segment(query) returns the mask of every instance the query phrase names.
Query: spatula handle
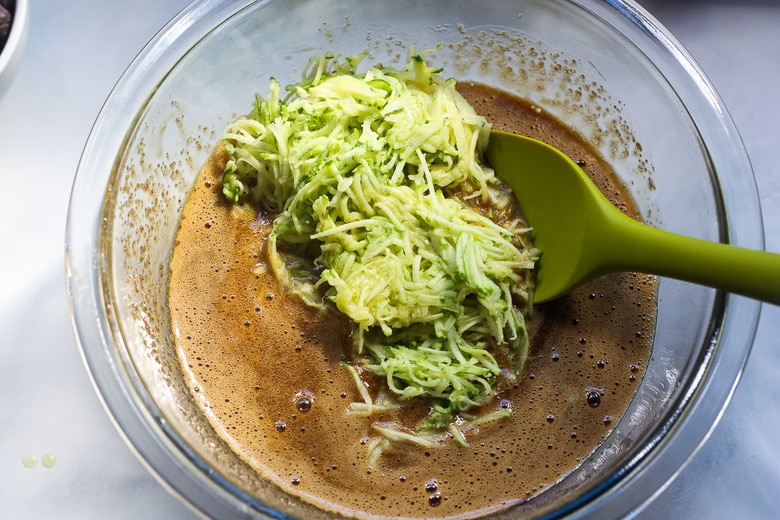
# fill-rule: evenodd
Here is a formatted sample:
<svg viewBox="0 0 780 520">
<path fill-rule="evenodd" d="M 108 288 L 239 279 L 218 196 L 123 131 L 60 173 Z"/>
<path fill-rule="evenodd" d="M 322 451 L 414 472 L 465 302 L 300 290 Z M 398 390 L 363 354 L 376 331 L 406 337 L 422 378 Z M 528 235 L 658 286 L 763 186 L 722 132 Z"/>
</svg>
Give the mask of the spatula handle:
<svg viewBox="0 0 780 520">
<path fill-rule="evenodd" d="M 626 218 L 618 225 L 613 227 L 617 236 L 613 236 L 611 256 L 618 265 L 613 265 L 611 270 L 633 270 L 692 282 L 732 292 L 774 304 L 780 305 L 780 254 L 749 249 L 687 237 L 654 228 Z"/>
</svg>

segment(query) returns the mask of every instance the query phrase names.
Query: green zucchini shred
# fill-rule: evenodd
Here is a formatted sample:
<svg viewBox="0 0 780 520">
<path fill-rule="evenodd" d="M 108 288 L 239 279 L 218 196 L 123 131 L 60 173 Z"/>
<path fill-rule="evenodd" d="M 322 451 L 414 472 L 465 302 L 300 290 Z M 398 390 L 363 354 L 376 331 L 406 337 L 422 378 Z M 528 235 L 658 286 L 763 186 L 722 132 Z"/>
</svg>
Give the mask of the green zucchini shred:
<svg viewBox="0 0 780 520">
<path fill-rule="evenodd" d="M 468 199 L 475 198 L 483 205 L 503 205 L 494 171 L 480 163 L 491 126 L 457 93 L 455 80 L 446 80 L 426 64 L 422 54 L 414 54 L 402 70 L 377 65 L 360 74 L 356 69 L 366 54 L 341 59 L 331 54 L 317 55 L 308 62 L 301 82 L 283 88 L 272 77 L 267 98 L 256 96 L 252 113 L 230 124 L 223 137 L 229 157 L 223 176 L 223 194 L 235 204 L 247 199 L 275 217 L 268 244 L 269 264 L 278 279 L 313 305 L 324 304 L 314 296 L 317 289 L 355 324 L 355 346 L 363 367 L 386 380 L 388 388 L 402 400 L 423 398 L 432 403 L 432 416 L 420 430 L 452 431 L 454 416 L 489 402 L 502 370 L 490 350 L 496 346 L 508 348 L 515 361 L 515 372 L 522 368 L 529 346 L 522 309 L 530 308 L 532 271 L 538 253 L 524 242 L 530 231 L 520 221 L 501 226 L 476 211 Z M 282 251 L 315 251 L 319 281 L 292 276 Z M 410 433 L 394 433 L 392 439 L 410 440 Z M 439 442 L 426 433 L 422 445 Z M 376 427 L 385 437 L 392 428 Z M 361 409 L 373 408 L 369 399 Z M 459 431 L 457 442 L 466 443 Z M 387 443 L 373 446 L 381 451 Z"/>
</svg>

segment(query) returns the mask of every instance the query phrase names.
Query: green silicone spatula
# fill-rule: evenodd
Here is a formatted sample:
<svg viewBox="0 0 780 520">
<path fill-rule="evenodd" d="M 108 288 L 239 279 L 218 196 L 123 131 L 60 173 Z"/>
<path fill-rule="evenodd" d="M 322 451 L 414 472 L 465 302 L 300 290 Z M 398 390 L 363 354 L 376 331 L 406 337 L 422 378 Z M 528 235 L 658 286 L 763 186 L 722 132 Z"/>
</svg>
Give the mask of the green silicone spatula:
<svg viewBox="0 0 780 520">
<path fill-rule="evenodd" d="M 554 299 L 563 295 L 591 279 L 610 272 L 639 272 L 669 277 L 721 289 L 780 305 L 780 255 L 677 235 L 638 222 L 626 216 L 610 203 L 577 165 L 559 150 L 531 138 L 498 131 L 492 131 L 485 158 L 500 177 L 511 186 L 533 232 L 535 245 L 541 250 L 534 301 L 538 303 Z"/>
</svg>

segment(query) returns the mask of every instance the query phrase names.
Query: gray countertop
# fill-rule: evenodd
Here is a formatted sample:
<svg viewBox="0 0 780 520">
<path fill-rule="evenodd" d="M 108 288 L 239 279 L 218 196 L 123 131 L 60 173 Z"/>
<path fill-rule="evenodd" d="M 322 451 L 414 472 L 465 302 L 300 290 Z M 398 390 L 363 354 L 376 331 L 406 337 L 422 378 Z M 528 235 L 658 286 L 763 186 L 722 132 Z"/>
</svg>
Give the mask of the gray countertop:
<svg viewBox="0 0 780 520">
<path fill-rule="evenodd" d="M 65 221 L 71 184 L 83 146 L 100 107 L 127 64 L 158 29 L 189 2 L 181 0 L 88 1 L 32 0 L 27 48 L 13 83 L 0 101 L 0 369 L 0 517 L 12 519 L 154 518 L 181 519 L 196 517 L 147 472 L 111 424 L 91 386 L 72 333 L 65 290 L 63 255 Z M 739 128 L 752 161 L 763 208 L 767 250 L 780 253 L 780 104 L 775 98 L 780 77 L 780 2 L 773 0 L 647 0 L 641 3 L 679 39 L 695 58 L 719 92 Z M 780 307 L 765 305 L 750 360 L 732 402 L 711 436 L 677 478 L 638 517 L 643 518 L 780 518 L 780 403 Z M 53 467 L 42 463 L 46 455 L 57 457 Z M 22 463 L 33 456 L 39 460 L 33 468 Z"/>
</svg>

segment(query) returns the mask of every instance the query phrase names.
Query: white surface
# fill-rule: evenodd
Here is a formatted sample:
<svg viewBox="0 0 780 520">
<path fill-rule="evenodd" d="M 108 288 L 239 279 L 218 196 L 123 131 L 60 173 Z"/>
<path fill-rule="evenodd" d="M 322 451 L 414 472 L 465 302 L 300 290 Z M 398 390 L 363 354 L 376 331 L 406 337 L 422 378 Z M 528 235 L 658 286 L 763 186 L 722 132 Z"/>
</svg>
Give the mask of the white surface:
<svg viewBox="0 0 780 520">
<path fill-rule="evenodd" d="M 16 77 L 0 103 L 0 315 L 0 517 L 7 519 L 161 518 L 192 519 L 195 515 L 173 497 L 139 463 L 109 421 L 91 387 L 71 332 L 64 286 L 63 245 L 68 196 L 80 153 L 94 119 L 120 73 L 149 38 L 187 2 L 183 0 L 135 0 L 131 2 L 84 0 L 36 0 L 31 2 L 28 44 Z M 768 249 L 780 253 L 780 106 L 775 97 L 780 77 L 780 2 L 752 0 L 689 1 L 647 0 L 643 4 L 672 31 L 697 60 L 720 93 L 740 129 L 754 166 L 763 207 Z M 719 427 L 678 478 L 639 517 L 643 518 L 780 518 L 780 377 L 780 307 L 764 306 L 756 343 L 741 384 Z M 39 462 L 47 452 L 57 456 L 57 464 L 48 469 Z M 36 455 L 39 464 L 29 469 L 21 462 L 26 455 Z"/>
</svg>

